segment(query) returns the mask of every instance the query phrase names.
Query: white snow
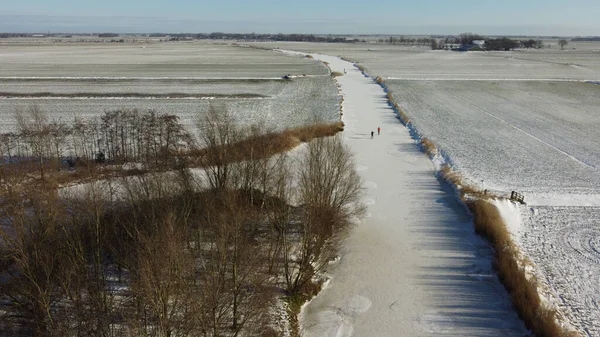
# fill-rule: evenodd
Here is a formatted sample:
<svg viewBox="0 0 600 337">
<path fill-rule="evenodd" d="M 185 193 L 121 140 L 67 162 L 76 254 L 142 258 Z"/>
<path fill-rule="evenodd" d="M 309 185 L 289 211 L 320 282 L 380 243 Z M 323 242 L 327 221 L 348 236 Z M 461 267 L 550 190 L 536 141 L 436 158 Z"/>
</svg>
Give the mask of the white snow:
<svg viewBox="0 0 600 337">
<path fill-rule="evenodd" d="M 505 199 L 498 199 L 491 201 L 497 208 L 504 221 L 507 226 L 507 228 L 518 240 L 518 234 L 521 229 L 522 223 L 521 213 L 517 204 L 509 200 Z"/>
<path fill-rule="evenodd" d="M 580 331 L 586 336 L 600 336 L 600 330 L 600 264 L 600 208 L 598 195 L 542 194 L 534 194 L 527 197 L 527 205 L 518 206 L 508 201 L 494 201 L 524 255 L 528 257 L 534 264 L 532 271 L 538 277 L 540 295 L 544 302 L 557 309 L 560 322 Z"/>
<path fill-rule="evenodd" d="M 399 105 L 405 110 L 415 128 L 423 135 L 433 141 L 441 152 L 450 159 L 453 168 L 472 183 L 488 189 L 510 192 L 514 190 L 524 193 L 528 202 L 530 192 L 540 193 L 597 194 L 600 189 L 600 181 L 597 169 L 600 165 L 600 148 L 597 142 L 600 97 L 598 87 L 583 83 L 522 82 L 426 81 L 385 81 Z"/>
<path fill-rule="evenodd" d="M 527 204 L 530 206 L 591 206 L 600 207 L 600 194 L 559 194 L 537 193 L 527 193 Z"/>
<path fill-rule="evenodd" d="M 332 70 L 341 72 L 345 69 L 348 75 L 337 77 L 344 97 L 343 120 L 346 126 L 343 137 L 355 155 L 357 168 L 364 181 L 365 191 L 364 203 L 368 205 L 367 216 L 357 224 L 342 248 L 340 261 L 330 268 L 331 284 L 302 309 L 301 320 L 303 336 L 436 336 L 448 334 L 455 336 L 523 336 L 528 333 L 512 308 L 508 295 L 497 279 L 491 267 L 492 252 L 488 244 L 474 234 L 472 220 L 449 187 L 440 183 L 435 174 L 434 165 L 422 152 L 388 105 L 383 90 L 369 78 L 365 78 L 352 64 L 331 56 L 312 54 L 316 59 L 328 62 Z M 371 139 L 370 132 L 375 130 L 381 126 L 381 135 Z"/>
</svg>

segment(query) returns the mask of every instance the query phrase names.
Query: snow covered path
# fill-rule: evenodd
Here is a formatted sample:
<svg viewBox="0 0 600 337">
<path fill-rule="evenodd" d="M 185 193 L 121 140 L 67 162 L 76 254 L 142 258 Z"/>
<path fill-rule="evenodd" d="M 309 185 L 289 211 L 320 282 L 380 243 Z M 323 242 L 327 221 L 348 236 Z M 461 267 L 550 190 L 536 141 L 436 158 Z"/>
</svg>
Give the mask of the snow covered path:
<svg viewBox="0 0 600 337">
<path fill-rule="evenodd" d="M 471 220 L 452 192 L 436 179 L 432 163 L 419 149 L 387 104 L 384 91 L 370 79 L 364 77 L 353 65 L 335 57 L 313 54 L 316 59 L 328 62 L 333 71 L 348 72 L 346 76 L 338 77 L 345 99 L 343 120 L 346 126 L 343 136 L 355 155 L 358 168 L 367 188 L 364 201 L 368 206 L 368 215 L 352 232 L 341 252 L 341 260 L 330 269 L 331 283 L 302 311 L 301 324 L 303 337 L 322 336 L 332 337 L 355 336 L 523 336 L 528 332 L 512 308 L 507 294 L 491 269 L 491 251 L 488 245 L 474 234 Z M 382 128 L 381 136 L 377 135 L 377 126 Z M 375 132 L 374 140 L 370 135 L 371 130 Z"/>
</svg>

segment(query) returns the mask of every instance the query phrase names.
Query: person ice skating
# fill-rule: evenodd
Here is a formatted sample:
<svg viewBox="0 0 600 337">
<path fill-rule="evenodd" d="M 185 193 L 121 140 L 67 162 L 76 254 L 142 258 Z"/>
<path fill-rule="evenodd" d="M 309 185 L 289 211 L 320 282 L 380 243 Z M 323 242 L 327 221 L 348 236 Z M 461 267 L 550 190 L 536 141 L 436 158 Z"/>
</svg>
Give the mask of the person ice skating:
<svg viewBox="0 0 600 337">
<path fill-rule="evenodd" d="M 378 135 L 380 135 L 380 131 L 381 129 L 379 126 L 377 129 Z"/>
<path fill-rule="evenodd" d="M 371 138 L 372 140 L 374 136 L 374 132 L 372 131 L 371 131 Z"/>
</svg>

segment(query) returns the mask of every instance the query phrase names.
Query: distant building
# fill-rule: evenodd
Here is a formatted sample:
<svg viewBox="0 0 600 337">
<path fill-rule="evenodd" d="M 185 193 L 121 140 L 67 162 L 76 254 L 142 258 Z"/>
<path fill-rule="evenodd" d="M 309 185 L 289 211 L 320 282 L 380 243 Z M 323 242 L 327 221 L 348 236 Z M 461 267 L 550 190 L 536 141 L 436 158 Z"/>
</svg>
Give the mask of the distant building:
<svg viewBox="0 0 600 337">
<path fill-rule="evenodd" d="M 46 36 L 43 34 L 34 34 L 32 35 L 31 36 L 31 37 L 36 38 L 43 38 Z"/>
<path fill-rule="evenodd" d="M 475 45 L 479 46 L 479 47 L 483 48 L 485 44 L 485 40 L 473 40 L 472 44 Z"/>
<path fill-rule="evenodd" d="M 454 49 L 452 50 L 464 52 L 467 51 L 482 51 L 484 50 L 482 46 L 475 44 L 470 44 L 466 45 L 461 45 L 456 49 Z"/>
</svg>

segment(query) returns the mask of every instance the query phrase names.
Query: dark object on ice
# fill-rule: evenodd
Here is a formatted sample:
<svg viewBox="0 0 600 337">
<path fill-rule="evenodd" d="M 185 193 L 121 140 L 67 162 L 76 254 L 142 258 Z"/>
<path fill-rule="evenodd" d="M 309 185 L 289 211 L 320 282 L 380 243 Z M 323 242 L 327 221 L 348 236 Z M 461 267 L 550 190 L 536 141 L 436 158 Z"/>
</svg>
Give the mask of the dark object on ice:
<svg viewBox="0 0 600 337">
<path fill-rule="evenodd" d="M 66 163 L 69 168 L 70 169 L 74 169 L 76 165 L 76 160 L 73 158 L 69 157 L 68 159 L 67 157 Z"/>
<path fill-rule="evenodd" d="M 106 162 L 106 158 L 104 153 L 101 151 L 100 151 L 96 154 L 95 161 L 97 163 L 104 163 Z"/>
<path fill-rule="evenodd" d="M 287 74 L 283 76 L 283 79 L 287 80 L 291 80 L 291 75 Z"/>
<path fill-rule="evenodd" d="M 374 133 L 375 132 L 371 131 L 371 139 L 374 137 Z"/>
<path fill-rule="evenodd" d="M 521 204 L 525 204 L 524 199 L 524 195 L 521 194 L 515 191 L 512 191 L 511 194 L 510 200 L 520 202 Z"/>
</svg>

